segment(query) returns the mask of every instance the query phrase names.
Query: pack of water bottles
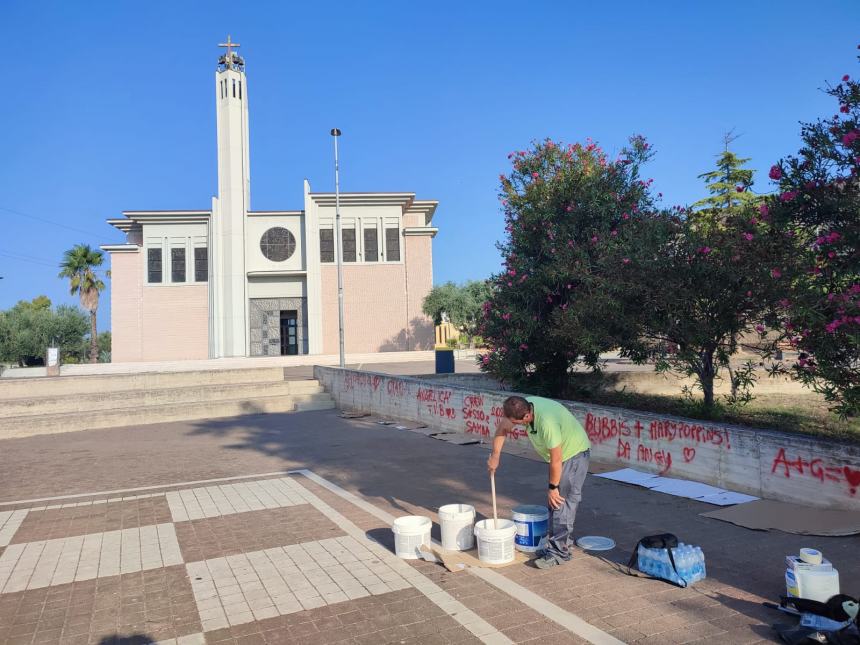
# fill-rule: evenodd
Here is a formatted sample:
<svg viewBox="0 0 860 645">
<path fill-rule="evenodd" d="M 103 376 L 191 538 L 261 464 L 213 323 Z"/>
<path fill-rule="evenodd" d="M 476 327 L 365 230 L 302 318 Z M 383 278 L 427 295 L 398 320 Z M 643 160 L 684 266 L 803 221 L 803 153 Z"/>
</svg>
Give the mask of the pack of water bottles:
<svg viewBox="0 0 860 645">
<path fill-rule="evenodd" d="M 678 547 L 671 549 L 675 564 L 674 568 L 667 548 L 647 548 L 640 544 L 638 548 L 638 570 L 653 577 L 664 579 L 680 585 L 691 585 L 705 578 L 706 574 L 705 558 L 702 549 L 699 547 L 678 542 Z"/>
</svg>

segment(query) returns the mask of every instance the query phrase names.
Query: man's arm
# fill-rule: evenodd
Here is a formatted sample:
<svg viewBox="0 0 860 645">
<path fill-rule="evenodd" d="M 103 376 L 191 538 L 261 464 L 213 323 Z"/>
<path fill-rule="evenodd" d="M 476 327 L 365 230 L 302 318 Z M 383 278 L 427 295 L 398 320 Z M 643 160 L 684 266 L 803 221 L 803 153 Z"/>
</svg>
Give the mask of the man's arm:
<svg viewBox="0 0 860 645">
<path fill-rule="evenodd" d="M 494 473 L 499 465 L 501 452 L 508 432 L 512 429 L 513 425 L 508 418 L 502 417 L 497 427 L 493 440 L 493 444 L 492 451 L 488 460 L 487 464 L 489 472 Z"/>
<path fill-rule="evenodd" d="M 558 446 L 549 449 L 550 458 L 549 465 L 549 476 L 548 483 L 557 486 L 559 485 L 562 474 L 562 448 L 560 444 Z M 559 508 L 565 503 L 565 498 L 561 497 L 558 488 L 548 490 L 548 504 L 554 510 Z"/>
</svg>

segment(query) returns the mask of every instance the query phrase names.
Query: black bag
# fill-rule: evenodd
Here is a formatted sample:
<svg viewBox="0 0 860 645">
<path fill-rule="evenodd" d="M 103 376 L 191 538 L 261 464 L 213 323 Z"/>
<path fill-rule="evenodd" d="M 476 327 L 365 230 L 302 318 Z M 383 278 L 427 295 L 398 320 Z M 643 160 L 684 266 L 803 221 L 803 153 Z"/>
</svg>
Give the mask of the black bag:
<svg viewBox="0 0 860 645">
<path fill-rule="evenodd" d="M 634 548 L 628 564 L 628 572 L 635 567 L 638 571 L 638 549 L 640 545 L 646 548 L 653 549 L 665 549 L 668 553 L 669 559 L 675 573 L 681 582 L 681 585 L 670 580 L 665 581 L 683 588 L 687 586 L 686 581 L 679 575 L 674 559 L 672 550 L 678 546 L 678 538 L 673 534 L 667 533 L 643 537 L 639 540 Z"/>
</svg>

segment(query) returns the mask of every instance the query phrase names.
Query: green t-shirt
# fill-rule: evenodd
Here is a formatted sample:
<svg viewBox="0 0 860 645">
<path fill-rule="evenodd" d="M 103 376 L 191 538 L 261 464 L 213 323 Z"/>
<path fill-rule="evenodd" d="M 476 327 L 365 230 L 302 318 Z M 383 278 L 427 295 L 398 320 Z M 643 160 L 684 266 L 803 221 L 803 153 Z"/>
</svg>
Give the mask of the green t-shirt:
<svg viewBox="0 0 860 645">
<path fill-rule="evenodd" d="M 590 449 L 590 441 L 583 427 L 568 409 L 554 400 L 533 396 L 524 398 L 532 404 L 535 418 L 528 428 L 528 436 L 537 453 L 546 461 L 550 461 L 550 449 L 562 445 L 562 460 L 565 461 L 578 454 Z"/>
</svg>

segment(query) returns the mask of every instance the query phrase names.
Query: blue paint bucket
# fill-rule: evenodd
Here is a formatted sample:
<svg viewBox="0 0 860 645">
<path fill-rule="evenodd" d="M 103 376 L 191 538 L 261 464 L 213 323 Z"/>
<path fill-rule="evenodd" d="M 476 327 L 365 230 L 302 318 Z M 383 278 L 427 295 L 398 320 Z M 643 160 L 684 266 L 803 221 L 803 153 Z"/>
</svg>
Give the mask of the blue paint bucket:
<svg viewBox="0 0 860 645">
<path fill-rule="evenodd" d="M 515 541 L 516 549 L 522 552 L 532 553 L 538 550 L 548 531 L 548 524 L 549 512 L 546 507 L 538 505 L 520 505 L 513 508 L 512 518 L 517 530 Z"/>
</svg>

